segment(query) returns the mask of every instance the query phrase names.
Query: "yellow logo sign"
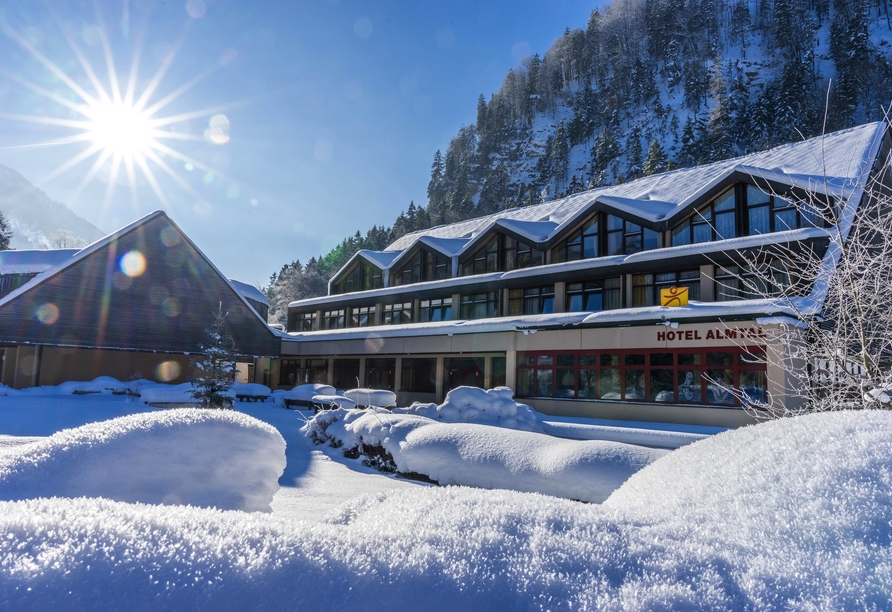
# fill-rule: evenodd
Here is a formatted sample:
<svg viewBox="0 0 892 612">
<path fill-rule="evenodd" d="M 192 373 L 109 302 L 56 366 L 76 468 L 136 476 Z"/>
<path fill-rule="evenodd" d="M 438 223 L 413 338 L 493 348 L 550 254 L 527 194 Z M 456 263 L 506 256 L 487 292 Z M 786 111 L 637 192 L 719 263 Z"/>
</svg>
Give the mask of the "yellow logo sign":
<svg viewBox="0 0 892 612">
<path fill-rule="evenodd" d="M 688 287 L 676 287 L 672 287 L 660 290 L 660 300 L 661 306 L 674 307 L 686 306 L 688 303 Z"/>
</svg>

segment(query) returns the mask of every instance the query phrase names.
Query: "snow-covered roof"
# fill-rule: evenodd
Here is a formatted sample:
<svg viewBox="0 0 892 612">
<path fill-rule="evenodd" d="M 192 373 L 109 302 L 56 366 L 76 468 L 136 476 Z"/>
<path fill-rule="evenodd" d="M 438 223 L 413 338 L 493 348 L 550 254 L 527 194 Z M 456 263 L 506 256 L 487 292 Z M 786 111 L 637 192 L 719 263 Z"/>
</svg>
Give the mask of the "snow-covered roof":
<svg viewBox="0 0 892 612">
<path fill-rule="evenodd" d="M 51 250 L 16 250 L 0 251 L 0 275 L 11 274 L 24 274 L 45 272 L 70 258 L 80 250 L 78 249 L 55 249 Z"/>
<path fill-rule="evenodd" d="M 761 184 L 769 182 L 840 198 L 849 196 L 858 201 L 887 127 L 884 122 L 875 122 L 755 153 L 692 168 L 687 168 L 641 178 L 624 184 L 596 189 L 534 206 L 515 208 L 478 218 L 410 233 L 393 242 L 382 252 L 361 251 L 363 257 L 384 269 L 400 261 L 401 255 L 421 243 L 449 257 L 458 256 L 473 249 L 490 230 L 500 228 L 541 244 L 553 240 L 595 210 L 607 210 L 643 224 L 669 224 L 688 215 L 691 206 L 736 175 L 750 176 Z M 352 265 L 352 259 L 334 277 Z"/>
<path fill-rule="evenodd" d="M 269 305 L 267 298 L 260 290 L 253 286 L 233 279 L 228 279 L 231 285 L 235 288 L 238 293 L 244 297 L 258 302 L 265 305 Z"/>
<path fill-rule="evenodd" d="M 810 227 L 762 235 L 746 236 L 725 240 L 647 250 L 628 255 L 614 255 L 517 269 L 505 272 L 496 272 L 395 286 L 338 295 L 323 296 L 291 302 L 288 307 L 302 307 L 319 306 L 335 302 L 341 299 L 385 299 L 399 294 L 425 292 L 438 289 L 460 289 L 466 286 L 533 277 L 543 277 L 574 271 L 587 271 L 649 261 L 697 255 L 709 256 L 717 253 L 763 247 L 774 244 L 784 244 L 828 237 L 829 233 L 826 229 Z"/>
</svg>

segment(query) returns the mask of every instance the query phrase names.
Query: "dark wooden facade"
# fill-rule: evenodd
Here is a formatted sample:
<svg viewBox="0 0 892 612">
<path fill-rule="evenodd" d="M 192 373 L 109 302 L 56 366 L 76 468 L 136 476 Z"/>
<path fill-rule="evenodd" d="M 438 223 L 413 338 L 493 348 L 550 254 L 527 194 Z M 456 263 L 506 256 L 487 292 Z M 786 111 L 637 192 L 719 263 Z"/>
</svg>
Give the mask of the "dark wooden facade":
<svg viewBox="0 0 892 612">
<path fill-rule="evenodd" d="M 278 357 L 281 341 L 164 212 L 157 212 L 99 243 L 83 256 L 75 256 L 73 262 L 0 305 L 0 344 L 61 346 L 118 349 L 174 353 L 196 353 L 206 338 L 205 332 L 220 302 L 227 314 L 227 329 L 234 339 L 239 354 L 260 357 Z M 127 269 L 121 259 L 130 252 L 132 262 L 145 264 L 141 273 L 139 264 Z"/>
</svg>

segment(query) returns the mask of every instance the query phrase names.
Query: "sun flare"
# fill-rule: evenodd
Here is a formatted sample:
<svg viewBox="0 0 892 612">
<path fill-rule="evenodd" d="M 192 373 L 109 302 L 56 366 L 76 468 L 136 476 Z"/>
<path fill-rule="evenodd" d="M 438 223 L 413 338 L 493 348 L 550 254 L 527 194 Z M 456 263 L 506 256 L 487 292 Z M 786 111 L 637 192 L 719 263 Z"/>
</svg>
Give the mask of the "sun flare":
<svg viewBox="0 0 892 612">
<path fill-rule="evenodd" d="M 88 133 L 92 141 L 106 153 L 132 160 L 142 161 L 149 149 L 157 145 L 148 116 L 132 106 L 122 103 L 106 102 L 94 108 L 90 114 L 92 121 Z"/>
</svg>

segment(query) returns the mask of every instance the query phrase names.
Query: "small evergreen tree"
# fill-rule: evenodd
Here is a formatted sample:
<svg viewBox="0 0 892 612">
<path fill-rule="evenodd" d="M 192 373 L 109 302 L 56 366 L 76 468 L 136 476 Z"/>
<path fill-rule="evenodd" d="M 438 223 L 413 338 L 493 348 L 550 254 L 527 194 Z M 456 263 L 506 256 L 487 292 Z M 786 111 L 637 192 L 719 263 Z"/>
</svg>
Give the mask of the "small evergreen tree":
<svg viewBox="0 0 892 612">
<path fill-rule="evenodd" d="M 191 394 L 204 408 L 227 409 L 232 407 L 232 399 L 227 395 L 233 384 L 236 371 L 236 352 L 234 340 L 225 330 L 226 315 L 223 311 L 221 302 L 210 327 L 206 329 L 207 343 L 200 345 L 200 350 L 203 355 L 194 365 L 194 375 L 190 381 L 193 387 Z"/>
<path fill-rule="evenodd" d="M 660 173 L 666 169 L 667 161 L 667 156 L 660 142 L 655 139 L 650 144 L 647 157 L 644 163 L 643 170 L 644 176 Z"/>
<path fill-rule="evenodd" d="M 13 235 L 13 233 L 5 217 L 1 211 L 0 214 L 0 250 L 6 250 L 10 249 L 10 241 Z"/>
</svg>

